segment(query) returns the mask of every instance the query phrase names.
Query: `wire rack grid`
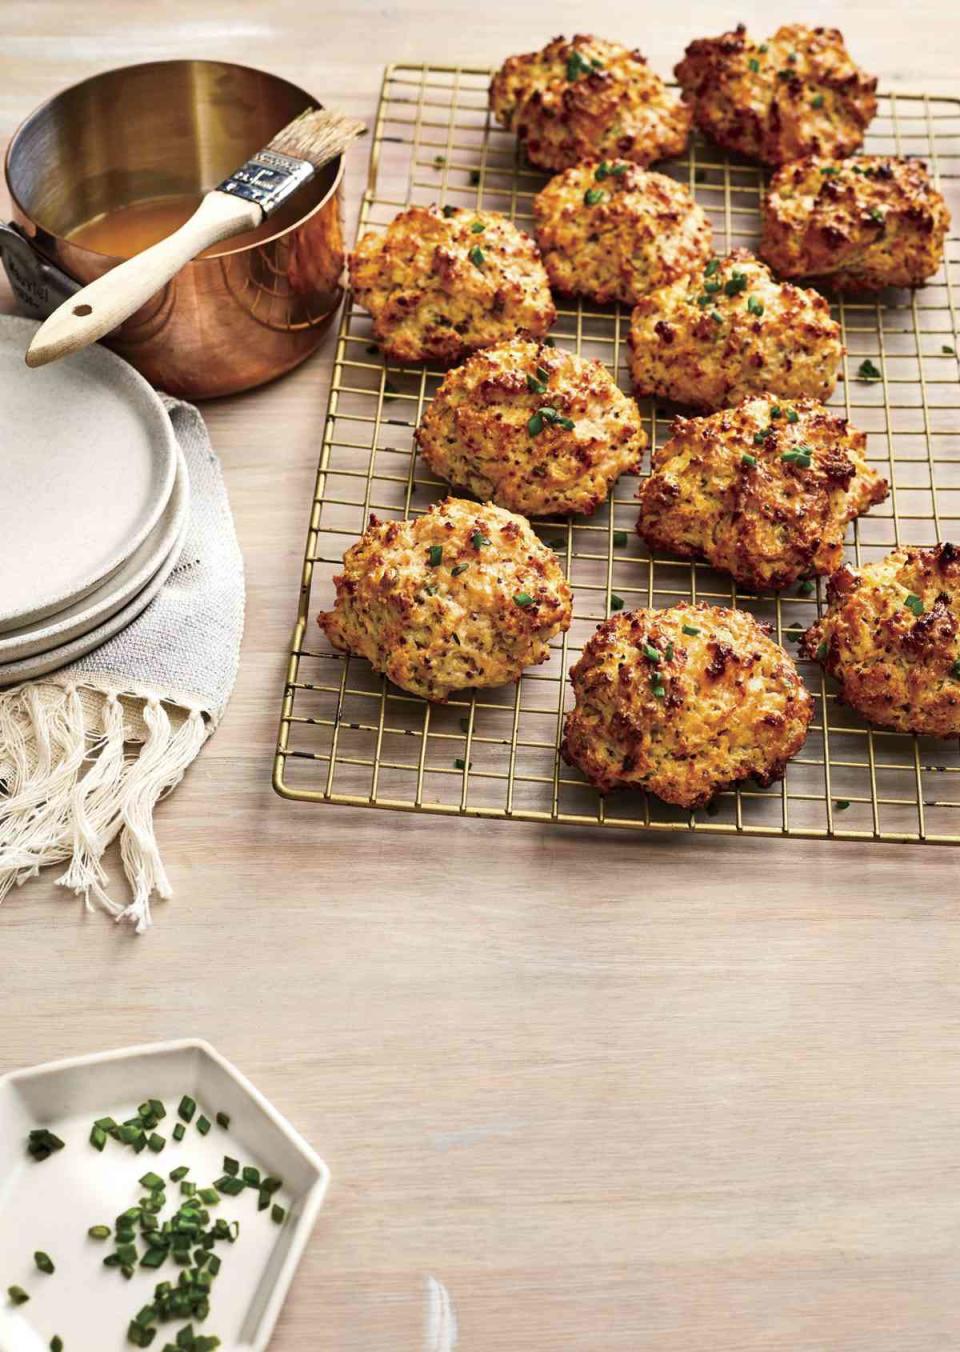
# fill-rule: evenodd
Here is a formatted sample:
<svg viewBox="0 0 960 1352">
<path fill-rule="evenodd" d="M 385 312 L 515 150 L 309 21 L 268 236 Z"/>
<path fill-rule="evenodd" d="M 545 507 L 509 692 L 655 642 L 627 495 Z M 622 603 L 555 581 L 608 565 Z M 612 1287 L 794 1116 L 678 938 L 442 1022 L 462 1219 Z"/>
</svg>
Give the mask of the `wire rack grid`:
<svg viewBox="0 0 960 1352">
<path fill-rule="evenodd" d="M 788 650 L 824 605 L 821 581 L 777 595 L 748 595 L 707 566 L 649 554 L 635 533 L 637 478 L 622 477 L 606 506 L 589 518 L 532 522 L 564 564 L 575 595 L 574 625 L 553 643 L 550 663 L 527 671 L 516 686 L 472 692 L 437 706 L 400 691 L 360 659 L 333 652 L 315 624 L 316 611 L 329 606 L 343 553 L 363 531 L 371 511 L 386 519 L 420 513 L 448 491 L 417 458 L 412 434 L 444 373 L 385 365 L 371 340 L 369 320 L 348 294 L 339 332 L 276 750 L 273 786 L 285 797 L 348 805 L 639 830 L 960 843 L 960 744 L 869 728 L 837 699 L 833 686 L 813 663 L 799 663 L 817 705 L 808 740 L 780 783 L 764 790 L 749 783 L 719 794 L 709 808 L 687 813 L 638 791 L 599 796 L 558 756 L 564 717 L 572 699 L 567 672 L 596 626 L 616 608 L 670 604 L 688 598 L 744 607 L 769 625 Z M 960 388 L 956 308 L 960 278 L 960 238 L 950 238 L 944 268 L 923 290 L 836 302 L 847 348 L 843 380 L 831 402 L 869 434 L 869 456 L 891 483 L 890 499 L 850 528 L 847 555 L 858 563 L 881 557 L 898 543 L 928 545 L 960 535 Z M 487 109 L 488 69 L 398 64 L 385 71 L 359 231 L 382 229 L 407 204 L 436 202 L 503 211 L 524 227 L 532 222 L 532 198 L 547 179 L 519 158 L 513 137 L 493 124 Z M 757 243 L 763 172 L 695 136 L 685 157 L 656 166 L 687 184 L 711 217 L 717 250 Z M 957 214 L 960 173 L 960 100 L 893 93 L 883 97 L 865 151 L 925 157 Z M 625 391 L 630 389 L 627 363 L 628 311 L 566 302 L 552 334 L 559 345 L 603 360 Z M 653 401 L 640 402 L 652 448 L 666 439 L 674 410 Z M 858 379 L 859 364 L 868 357 L 881 372 L 879 381 Z"/>
</svg>

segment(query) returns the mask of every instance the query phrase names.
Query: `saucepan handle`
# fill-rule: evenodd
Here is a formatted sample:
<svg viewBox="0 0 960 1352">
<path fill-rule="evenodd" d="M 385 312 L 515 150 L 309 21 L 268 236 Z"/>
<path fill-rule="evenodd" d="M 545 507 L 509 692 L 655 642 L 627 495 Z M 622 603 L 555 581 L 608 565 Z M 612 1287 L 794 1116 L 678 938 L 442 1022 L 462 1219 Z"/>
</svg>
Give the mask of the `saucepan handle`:
<svg viewBox="0 0 960 1352">
<path fill-rule="evenodd" d="M 38 318 L 46 318 L 61 304 L 80 289 L 80 284 L 42 256 L 16 226 L 0 221 L 0 254 L 7 277 L 21 305 L 29 314 Z"/>
</svg>

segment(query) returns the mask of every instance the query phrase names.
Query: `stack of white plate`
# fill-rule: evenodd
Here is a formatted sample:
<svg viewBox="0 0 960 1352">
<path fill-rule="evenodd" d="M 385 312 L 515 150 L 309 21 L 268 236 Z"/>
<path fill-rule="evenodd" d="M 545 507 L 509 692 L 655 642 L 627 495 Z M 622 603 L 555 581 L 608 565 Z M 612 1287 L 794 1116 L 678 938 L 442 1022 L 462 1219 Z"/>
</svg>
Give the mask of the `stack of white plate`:
<svg viewBox="0 0 960 1352">
<path fill-rule="evenodd" d="M 131 367 L 106 349 L 94 347 L 54 365 L 31 371 L 24 363 L 24 352 L 37 325 L 31 320 L 0 316 L 0 687 L 48 673 L 85 655 L 131 623 L 155 596 L 181 555 L 189 517 L 189 484 L 186 469 L 163 404 L 153 390 Z"/>
</svg>

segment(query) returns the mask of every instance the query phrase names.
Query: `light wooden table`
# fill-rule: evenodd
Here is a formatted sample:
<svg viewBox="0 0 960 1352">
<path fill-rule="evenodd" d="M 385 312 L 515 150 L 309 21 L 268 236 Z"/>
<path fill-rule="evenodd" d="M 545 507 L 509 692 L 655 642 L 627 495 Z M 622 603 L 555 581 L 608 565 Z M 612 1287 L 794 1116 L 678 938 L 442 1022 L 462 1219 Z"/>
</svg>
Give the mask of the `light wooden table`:
<svg viewBox="0 0 960 1352">
<path fill-rule="evenodd" d="M 446 1284 L 469 1352 L 810 1349 L 838 1352 L 940 1352 L 959 1343 L 960 938 L 956 852 L 940 849 L 725 840 L 677 841 L 334 809 L 282 802 L 270 790 L 270 762 L 329 370 L 329 351 L 274 387 L 204 409 L 224 465 L 247 567 L 249 615 L 239 683 L 223 727 L 160 814 L 160 833 L 176 896 L 140 942 L 42 881 L 23 888 L 0 911 L 0 1070 L 109 1046 L 189 1034 L 204 1035 L 254 1079 L 327 1158 L 334 1174 L 329 1200 L 278 1327 L 276 1352 L 409 1352 L 425 1342 L 426 1274 Z M 766 5 L 582 6 L 522 7 L 505 0 L 418 0 L 414 3 L 146 0 L 0 0 L 0 142 L 28 110 L 58 87 L 110 65 L 177 55 L 217 56 L 272 68 L 369 118 L 388 59 L 492 61 L 582 28 L 639 43 L 665 73 L 693 35 L 715 32 L 736 16 L 767 29 Z M 796 17 L 843 24 L 854 54 L 889 87 L 955 94 L 950 1 L 808 3 Z M 354 209 L 367 151 L 355 150 L 350 173 Z"/>
</svg>

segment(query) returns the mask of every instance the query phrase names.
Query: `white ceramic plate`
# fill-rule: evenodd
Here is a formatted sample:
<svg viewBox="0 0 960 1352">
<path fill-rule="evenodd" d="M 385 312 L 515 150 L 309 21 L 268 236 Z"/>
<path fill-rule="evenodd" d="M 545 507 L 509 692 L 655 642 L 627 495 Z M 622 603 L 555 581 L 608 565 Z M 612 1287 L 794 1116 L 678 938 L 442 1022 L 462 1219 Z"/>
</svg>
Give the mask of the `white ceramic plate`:
<svg viewBox="0 0 960 1352">
<path fill-rule="evenodd" d="M 0 665 L 7 664 L 55 649 L 93 630 L 108 620 L 144 589 L 168 558 L 176 541 L 183 536 L 190 504 L 189 477 L 185 462 L 178 451 L 178 473 L 167 506 L 156 527 L 130 559 L 107 580 L 86 597 L 64 610 L 25 626 L 0 634 Z"/>
<path fill-rule="evenodd" d="M 189 519 L 167 557 L 145 587 L 114 614 L 95 628 L 65 644 L 21 660 L 0 665 L 0 687 L 17 685 L 70 664 L 98 647 L 132 623 L 155 597 L 180 558 L 189 526 Z"/>
<path fill-rule="evenodd" d="M 169 418 L 159 397 L 135 370 L 105 348 L 96 346 L 49 366 L 30 371 L 24 363 L 24 352 L 38 325 L 33 320 L 3 315 L 0 324 L 0 631 L 21 626 L 75 603 L 121 566 L 154 530 L 171 494 L 177 467 L 177 446 Z"/>
<path fill-rule="evenodd" d="M 223 1352 L 261 1352 L 266 1348 L 297 1264 L 318 1215 L 329 1177 L 327 1168 L 307 1144 L 242 1075 L 204 1042 L 190 1040 L 122 1050 L 12 1073 L 0 1081 L 0 1352 L 47 1352 L 52 1336 L 60 1335 L 66 1352 L 130 1352 L 125 1332 L 132 1317 L 150 1300 L 157 1282 L 177 1279 L 180 1270 L 169 1261 L 154 1272 L 138 1267 L 129 1281 L 101 1261 L 114 1245 L 87 1237 L 89 1225 L 107 1224 L 144 1194 L 137 1180 L 150 1169 L 167 1179 L 171 1170 L 185 1163 L 202 1187 L 222 1176 L 224 1154 L 285 1180 L 277 1197 L 288 1213 L 282 1225 L 273 1224 L 268 1211 L 258 1213 L 256 1191 L 222 1199 L 210 1214 L 241 1222 L 237 1243 L 216 1245 L 223 1265 L 213 1284 L 210 1315 L 194 1331 L 220 1336 Z M 107 1114 L 122 1122 L 148 1097 L 164 1101 L 168 1114 L 156 1130 L 169 1140 L 159 1155 L 144 1149 L 140 1155 L 110 1139 L 99 1155 L 88 1142 L 92 1121 Z M 204 1138 L 192 1122 L 179 1146 L 171 1137 L 178 1101 L 187 1093 L 212 1122 L 218 1110 L 230 1115 L 229 1131 L 215 1125 Z M 44 1125 L 66 1142 L 65 1148 L 38 1163 L 26 1153 L 27 1133 Z M 183 1319 L 159 1325 L 152 1352 L 158 1352 L 187 1321 Z M 30 1302 L 14 1308 L 5 1299 L 8 1286 L 17 1284 L 30 1294 Z M 32 1257 L 40 1249 L 54 1261 L 54 1275 L 38 1273 Z M 176 1184 L 167 1183 L 165 1216 L 180 1203 Z"/>
</svg>

